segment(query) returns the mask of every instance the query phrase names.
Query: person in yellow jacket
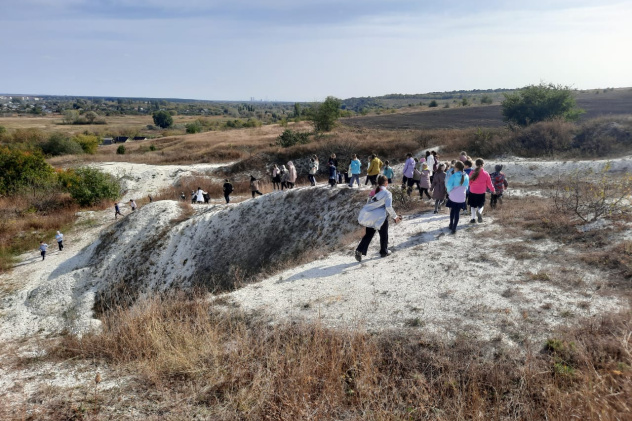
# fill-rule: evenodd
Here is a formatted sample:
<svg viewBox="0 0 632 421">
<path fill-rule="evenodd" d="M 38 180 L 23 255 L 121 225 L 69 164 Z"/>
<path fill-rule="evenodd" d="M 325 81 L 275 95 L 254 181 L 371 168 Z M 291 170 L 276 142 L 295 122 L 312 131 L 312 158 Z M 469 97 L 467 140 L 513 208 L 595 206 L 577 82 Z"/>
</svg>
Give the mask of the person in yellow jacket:
<svg viewBox="0 0 632 421">
<path fill-rule="evenodd" d="M 377 185 L 377 177 L 381 172 L 383 166 L 383 162 L 374 154 L 372 154 L 371 157 L 370 165 L 367 171 L 367 175 L 369 180 L 373 186 Z"/>
</svg>

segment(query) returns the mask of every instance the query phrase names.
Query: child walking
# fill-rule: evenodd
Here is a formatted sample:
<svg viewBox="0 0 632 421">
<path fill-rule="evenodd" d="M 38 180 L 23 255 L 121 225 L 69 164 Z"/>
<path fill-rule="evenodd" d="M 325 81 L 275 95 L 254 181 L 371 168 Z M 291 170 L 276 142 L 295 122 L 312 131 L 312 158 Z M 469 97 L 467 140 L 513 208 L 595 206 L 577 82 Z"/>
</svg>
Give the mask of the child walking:
<svg viewBox="0 0 632 421">
<path fill-rule="evenodd" d="M 469 178 L 464 171 L 464 166 L 461 161 L 457 161 L 454 165 L 455 172 L 448 179 L 447 184 L 448 200 L 446 204 L 446 207 L 450 208 L 450 221 L 449 228 L 454 235 L 459 221 L 460 211 L 466 209 L 466 192 L 469 185 Z"/>
<path fill-rule="evenodd" d="M 496 208 L 498 202 L 502 203 L 502 198 L 504 191 L 508 186 L 508 183 L 505 174 L 501 172 L 503 167 L 503 166 L 499 164 L 495 166 L 495 171 L 490 175 L 493 186 L 496 192 L 491 194 L 490 202 L 490 206 L 492 209 Z"/>
<path fill-rule="evenodd" d="M 384 164 L 383 175 L 387 177 L 388 183 L 391 184 L 394 176 L 394 172 L 392 168 L 392 167 L 389 166 L 389 161 L 385 159 Z"/>
<path fill-rule="evenodd" d="M 482 215 L 485 202 L 485 195 L 488 188 L 494 195 L 495 191 L 493 184 L 492 184 L 490 175 L 484 169 L 484 160 L 479 158 L 475 160 L 476 168 L 470 175 L 470 191 L 468 201 L 471 211 L 472 218 L 469 223 L 476 223 L 475 216 L 481 224 L 483 221 Z"/>
<path fill-rule="evenodd" d="M 45 258 L 46 253 L 48 246 L 48 244 L 47 244 L 42 241 L 41 241 L 39 246 L 41 257 L 42 255 L 42 260 L 46 259 Z"/>
</svg>

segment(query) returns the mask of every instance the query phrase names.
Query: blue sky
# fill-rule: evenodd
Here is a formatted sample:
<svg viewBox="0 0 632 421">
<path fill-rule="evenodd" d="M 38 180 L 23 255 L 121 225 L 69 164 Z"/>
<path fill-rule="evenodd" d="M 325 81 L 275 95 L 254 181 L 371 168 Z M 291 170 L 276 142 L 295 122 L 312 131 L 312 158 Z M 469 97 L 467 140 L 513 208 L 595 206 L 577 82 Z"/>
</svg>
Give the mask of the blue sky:
<svg viewBox="0 0 632 421">
<path fill-rule="evenodd" d="M 0 92 L 10 93 L 162 97 L 231 100 L 263 99 L 297 101 L 320 101 L 330 94 L 340 98 L 465 89 L 514 88 L 542 81 L 570 85 L 581 89 L 632 86 L 632 56 L 629 52 L 632 39 L 632 1 L 537 0 L 526 2 L 505 1 L 349 0 L 223 0 L 0 0 Z"/>
</svg>

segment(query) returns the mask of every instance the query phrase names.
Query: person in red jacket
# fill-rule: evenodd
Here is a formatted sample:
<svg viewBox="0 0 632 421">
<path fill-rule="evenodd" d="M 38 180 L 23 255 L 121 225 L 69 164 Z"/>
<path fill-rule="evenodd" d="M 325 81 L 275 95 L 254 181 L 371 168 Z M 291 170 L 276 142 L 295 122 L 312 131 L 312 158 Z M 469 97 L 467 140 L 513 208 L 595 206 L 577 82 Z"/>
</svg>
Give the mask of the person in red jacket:
<svg viewBox="0 0 632 421">
<path fill-rule="evenodd" d="M 482 214 L 484 208 L 486 191 L 489 190 L 493 193 L 496 193 L 490 176 L 484 169 L 484 160 L 479 158 L 475 162 L 476 168 L 470 173 L 470 193 L 468 199 L 468 204 L 471 208 L 471 212 L 472 218 L 469 223 L 476 223 L 476 217 L 479 223 L 483 222 Z"/>
</svg>

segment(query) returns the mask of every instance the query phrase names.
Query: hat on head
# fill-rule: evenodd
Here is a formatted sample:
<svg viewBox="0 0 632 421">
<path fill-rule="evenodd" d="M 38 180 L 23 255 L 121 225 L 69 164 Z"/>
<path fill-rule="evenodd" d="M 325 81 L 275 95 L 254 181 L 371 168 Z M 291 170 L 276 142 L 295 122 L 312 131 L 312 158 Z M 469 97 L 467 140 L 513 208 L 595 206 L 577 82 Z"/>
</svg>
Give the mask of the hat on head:
<svg viewBox="0 0 632 421">
<path fill-rule="evenodd" d="M 504 165 L 498 164 L 496 166 L 495 164 L 495 169 L 498 173 L 499 172 L 502 170 L 503 166 Z"/>
</svg>

